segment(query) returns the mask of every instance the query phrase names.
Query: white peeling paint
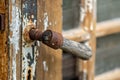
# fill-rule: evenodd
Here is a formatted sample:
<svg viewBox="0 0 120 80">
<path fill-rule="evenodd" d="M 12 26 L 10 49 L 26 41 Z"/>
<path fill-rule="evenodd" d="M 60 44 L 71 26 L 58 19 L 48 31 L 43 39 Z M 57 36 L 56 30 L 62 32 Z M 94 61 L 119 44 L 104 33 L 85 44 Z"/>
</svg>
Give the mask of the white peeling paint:
<svg viewBox="0 0 120 80">
<path fill-rule="evenodd" d="M 82 36 L 87 40 L 91 39 L 90 38 L 90 34 L 88 33 L 89 34 Z"/>
<path fill-rule="evenodd" d="M 13 76 L 13 80 L 16 80 L 16 60 L 13 60 L 12 63 L 13 65 L 12 66 Z"/>
<path fill-rule="evenodd" d="M 48 71 L 48 67 L 46 61 L 43 61 L 43 63 L 44 71 L 47 72 Z"/>
<path fill-rule="evenodd" d="M 23 56 L 24 60 L 22 60 L 23 66 L 22 64 L 23 77 L 22 75 L 23 79 L 21 80 L 27 80 L 26 75 L 28 74 L 29 64 L 28 62 L 32 61 L 26 57 L 28 56 L 28 53 L 33 60 L 33 62 L 30 67 L 30 68 L 32 71 L 31 70 L 32 79 L 34 75 L 35 77 L 35 70 L 36 62 L 36 58 L 39 54 L 38 53 L 37 47 L 35 45 L 34 50 L 36 52 L 32 53 L 33 51 L 31 50 L 33 50 L 31 46 L 26 45 L 23 49 Z M 33 45 L 31 44 L 33 43 L 29 44 L 29 45 Z M 34 55 L 34 56 L 33 57 L 33 55 Z"/>
<path fill-rule="evenodd" d="M 89 47 L 90 50 L 92 50 L 90 43 L 87 41 L 84 43 L 87 47 Z"/>
<path fill-rule="evenodd" d="M 84 26 L 84 30 L 87 31 L 89 30 L 88 26 Z"/>
<path fill-rule="evenodd" d="M 50 21 L 49 23 L 50 27 L 52 24 Z"/>
<path fill-rule="evenodd" d="M 12 23 L 10 25 L 10 30 L 12 33 L 12 37 L 9 37 L 11 43 L 11 45 L 12 43 L 15 48 L 15 52 L 17 55 L 19 48 L 19 44 L 20 36 L 19 38 L 20 33 L 20 29 L 19 31 L 21 24 L 21 19 L 20 18 L 21 14 L 20 16 L 21 13 L 19 9 L 17 7 L 13 6 L 12 7 Z"/>
<path fill-rule="evenodd" d="M 94 29 L 94 27 L 92 22 L 91 21 L 90 30 L 93 31 Z"/>
<path fill-rule="evenodd" d="M 81 7 L 80 10 L 81 8 L 80 13 L 81 14 L 80 18 L 81 16 L 80 20 L 82 23 L 85 17 L 85 13 L 86 15 L 84 8 Z"/>
<path fill-rule="evenodd" d="M 17 56 L 19 49 L 20 51 L 19 47 L 20 37 L 20 33 L 21 19 L 21 12 L 19 8 L 18 7 L 17 8 L 15 4 L 15 0 L 12 0 L 12 5 L 13 3 L 12 8 L 12 17 L 10 25 L 9 23 L 10 27 L 10 31 L 12 34 L 13 35 L 9 35 L 10 45 L 13 45 L 13 52 L 10 51 L 10 54 L 14 55 L 12 57 L 12 80 L 16 80 L 16 54 Z"/>
<path fill-rule="evenodd" d="M 86 14 L 88 10 L 91 14 L 93 10 L 93 3 L 92 5 L 93 1 L 94 0 L 85 0 L 85 6 L 81 6 L 80 8 L 80 12 L 81 16 L 80 17 L 80 21 L 83 22 L 83 20 L 86 18 L 84 17 L 88 14 Z"/>
<path fill-rule="evenodd" d="M 91 13 L 93 9 L 93 3 L 92 5 L 93 0 L 86 0 L 86 6 L 88 6 L 88 9 Z"/>
<path fill-rule="evenodd" d="M 36 45 L 34 45 L 34 42 L 30 43 L 25 42 L 23 37 L 22 39 L 22 75 L 21 80 L 27 80 L 28 71 L 30 68 L 31 72 L 31 80 L 33 80 L 33 77 L 35 77 L 35 73 L 36 69 L 35 71 L 36 65 L 37 56 L 39 55 L 38 52 L 39 54 L 38 49 Z M 23 16 L 23 21 L 22 25 L 23 31 L 24 33 L 24 30 L 26 27 L 30 22 L 31 21 L 27 18 L 28 14 L 29 13 L 25 13 Z M 33 24 L 36 25 L 37 20 L 35 20 L 34 19 Z M 31 15 L 32 18 L 34 18 L 34 15 Z M 27 4 L 23 4 L 25 5 L 26 8 L 27 6 Z M 30 60 L 28 57 L 29 54 Z M 33 45 L 34 47 L 35 48 L 32 47 Z M 38 45 L 38 42 L 37 43 Z"/>
<path fill-rule="evenodd" d="M 47 23 L 49 23 L 48 19 L 48 15 L 46 11 L 44 14 L 44 31 L 47 30 L 48 26 L 49 28 L 49 24 Z"/>
</svg>

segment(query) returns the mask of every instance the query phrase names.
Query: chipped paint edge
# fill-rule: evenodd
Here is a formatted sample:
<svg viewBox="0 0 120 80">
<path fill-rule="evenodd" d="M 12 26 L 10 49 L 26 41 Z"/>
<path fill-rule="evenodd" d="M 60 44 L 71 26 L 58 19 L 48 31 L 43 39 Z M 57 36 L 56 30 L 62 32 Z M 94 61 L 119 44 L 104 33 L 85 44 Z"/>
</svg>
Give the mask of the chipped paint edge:
<svg viewBox="0 0 120 80">
<path fill-rule="evenodd" d="M 17 62 L 16 64 L 16 55 L 19 53 L 20 49 L 20 44 L 19 46 L 20 39 L 20 35 L 19 37 L 20 33 L 21 19 L 21 10 L 16 6 L 15 1 L 16 0 L 12 0 L 12 11 L 8 11 L 12 13 L 11 14 L 12 18 L 10 23 L 9 24 L 10 26 L 9 30 L 11 31 L 9 32 L 13 34 L 11 36 L 9 33 L 9 41 L 10 43 L 9 44 L 14 46 L 12 47 L 10 47 L 10 54 L 14 55 L 12 57 L 12 65 L 11 63 L 12 67 L 12 76 L 9 77 L 9 80 L 13 79 L 11 80 L 17 80 L 17 76 L 16 73 L 17 75 L 16 71 L 17 67 L 16 69 Z M 9 19 L 10 21 L 10 16 Z M 13 49 L 13 53 L 12 51 Z"/>
<path fill-rule="evenodd" d="M 38 55 L 38 50 L 37 46 L 38 45 L 34 45 L 36 43 L 35 42 L 27 43 L 25 41 L 23 37 L 22 39 L 22 75 L 21 80 L 27 80 L 28 79 L 27 74 L 28 76 L 28 70 L 31 70 L 31 78 L 30 76 L 31 79 L 29 80 L 34 80 L 36 69 L 35 71 L 36 67 L 36 63 L 37 57 L 39 54 Z M 22 31 L 24 34 L 24 30 L 29 23 L 32 23 L 30 22 L 32 21 L 27 18 L 28 14 L 29 13 L 23 13 L 22 17 L 23 15 L 23 21 L 22 25 L 23 31 Z M 27 59 L 27 57 L 30 53 L 30 56 L 33 60 L 32 64 L 29 66 L 30 59 Z M 22 8 L 28 7 L 26 6 L 29 4 L 25 3 L 22 3 Z M 35 26 L 37 21 L 35 18 L 34 21 L 32 22 Z M 34 15 L 31 15 L 31 18 L 34 18 Z M 34 49 L 32 47 L 33 44 L 34 46 Z M 33 49 L 34 51 L 34 52 L 33 54 Z M 38 43 L 37 41 L 36 44 Z"/>
</svg>

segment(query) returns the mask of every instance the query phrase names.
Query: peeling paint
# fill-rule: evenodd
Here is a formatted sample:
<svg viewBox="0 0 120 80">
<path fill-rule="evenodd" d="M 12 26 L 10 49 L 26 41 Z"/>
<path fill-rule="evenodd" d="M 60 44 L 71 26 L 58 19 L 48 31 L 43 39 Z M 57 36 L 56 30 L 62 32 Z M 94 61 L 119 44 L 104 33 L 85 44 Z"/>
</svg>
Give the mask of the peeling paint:
<svg viewBox="0 0 120 80">
<path fill-rule="evenodd" d="M 48 15 L 46 11 L 44 14 L 44 31 L 48 29 L 47 28 L 49 27 L 48 21 L 49 23 L 48 19 Z"/>
<path fill-rule="evenodd" d="M 80 8 L 81 18 L 80 17 L 81 22 L 83 22 L 85 17 L 86 16 L 88 11 L 91 13 L 93 12 L 93 3 L 92 5 L 93 1 L 91 0 L 85 0 L 85 6 L 81 6 Z"/>
<path fill-rule="evenodd" d="M 93 23 L 91 21 L 90 30 L 93 31 L 94 30 Z"/>
<path fill-rule="evenodd" d="M 38 42 L 34 41 L 36 42 L 26 43 L 23 38 L 22 39 L 22 80 L 35 80 L 35 75 L 36 69 L 35 71 L 36 66 L 36 62 L 38 54 L 38 50 L 37 45 L 38 47 Z M 38 12 L 36 10 L 37 8 L 36 9 L 37 5 L 36 1 L 38 0 L 31 0 L 33 1 L 29 0 L 25 0 L 22 4 L 23 4 L 22 9 L 23 7 L 23 21 L 22 25 L 23 31 L 24 34 L 24 30 L 28 24 L 31 24 L 31 21 L 35 26 L 37 21 L 37 15 L 36 13 Z"/>
<path fill-rule="evenodd" d="M 10 25 L 10 30 L 12 33 L 12 37 L 9 37 L 11 44 L 13 44 L 14 47 L 15 45 L 15 53 L 17 54 L 19 50 L 19 43 L 18 43 L 20 39 L 21 38 L 17 35 L 20 35 L 20 29 L 19 31 L 21 24 L 21 19 L 20 18 L 21 14 L 20 16 L 21 13 L 19 9 L 15 6 L 12 6 L 12 23 Z"/>
<path fill-rule="evenodd" d="M 86 0 L 86 5 L 90 13 L 91 12 L 92 14 L 93 7 L 92 2 L 94 1 L 92 0 Z"/>
<path fill-rule="evenodd" d="M 25 47 L 23 47 L 23 60 L 22 63 L 24 64 L 22 65 L 23 79 L 22 80 L 27 80 L 27 77 L 26 76 L 28 72 L 27 71 L 29 67 L 31 67 L 31 70 L 33 70 L 31 71 L 32 80 L 35 77 L 35 66 L 36 66 L 36 58 L 38 56 L 38 50 L 37 50 L 37 46 L 34 46 L 34 43 L 31 43 L 31 44 L 26 45 Z M 32 45 L 30 46 L 30 45 Z M 33 46 L 31 47 L 31 46 Z"/>
<path fill-rule="evenodd" d="M 47 72 L 48 70 L 47 62 L 45 61 L 43 61 L 43 63 L 44 71 Z"/>
<path fill-rule="evenodd" d="M 82 73 L 83 71 L 84 77 L 83 75 L 82 80 L 86 79 L 90 80 L 94 80 L 94 74 L 93 76 L 94 72 L 94 68 L 93 64 L 94 66 L 95 53 L 96 49 L 95 48 L 96 43 L 95 38 L 95 29 L 94 31 L 95 27 L 95 26 L 94 22 L 95 24 L 94 20 L 96 15 L 95 10 L 96 2 L 95 4 L 96 0 L 81 0 L 81 16 L 80 20 L 81 18 L 81 23 L 83 28 L 86 33 L 86 36 L 85 37 L 89 39 L 85 42 L 83 43 L 90 48 L 92 52 L 92 56 L 90 60 L 87 61 L 87 63 L 84 61 L 79 62 L 83 64 L 79 66 L 82 67 L 80 69 Z"/>
<path fill-rule="evenodd" d="M 13 47 L 13 51 L 14 52 L 10 51 L 10 54 L 14 55 L 12 57 L 12 80 L 16 80 L 16 56 L 19 52 L 20 50 L 19 46 L 21 45 L 19 45 L 20 39 L 20 33 L 21 19 L 21 11 L 15 4 L 15 0 L 12 0 L 12 5 L 13 3 L 12 8 L 12 20 L 10 24 L 10 31 L 12 34 L 13 35 L 9 35 L 10 46 L 11 45 L 13 45 L 12 49 Z"/>
<path fill-rule="evenodd" d="M 83 9 L 81 6 L 80 11 L 81 16 L 79 17 L 81 17 L 80 20 L 82 23 L 83 21 L 85 16 L 85 12 L 84 7 Z"/>
</svg>

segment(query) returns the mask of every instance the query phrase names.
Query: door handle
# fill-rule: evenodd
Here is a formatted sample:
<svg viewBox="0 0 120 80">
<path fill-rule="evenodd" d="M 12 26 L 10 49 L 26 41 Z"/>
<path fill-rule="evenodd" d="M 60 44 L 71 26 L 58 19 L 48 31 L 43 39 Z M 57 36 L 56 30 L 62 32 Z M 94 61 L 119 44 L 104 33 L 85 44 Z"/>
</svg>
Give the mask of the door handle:
<svg viewBox="0 0 120 80">
<path fill-rule="evenodd" d="M 33 25 L 29 25 L 29 29 L 27 26 L 24 32 L 24 38 L 26 42 L 31 42 L 36 40 L 40 41 L 46 45 L 54 49 L 61 49 L 74 55 L 84 60 L 88 60 L 92 55 L 92 50 L 87 46 L 85 44 L 76 42 L 65 38 L 59 33 L 51 30 L 47 30 L 43 32 L 42 32 L 38 29 L 33 27 Z"/>
</svg>

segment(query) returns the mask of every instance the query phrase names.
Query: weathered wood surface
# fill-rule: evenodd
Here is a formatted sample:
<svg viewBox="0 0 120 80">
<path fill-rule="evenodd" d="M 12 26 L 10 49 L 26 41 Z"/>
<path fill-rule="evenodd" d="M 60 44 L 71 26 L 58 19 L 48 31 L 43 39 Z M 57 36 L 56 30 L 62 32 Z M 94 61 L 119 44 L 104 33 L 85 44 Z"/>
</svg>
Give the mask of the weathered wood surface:
<svg viewBox="0 0 120 80">
<path fill-rule="evenodd" d="M 20 72 L 21 68 L 21 46 L 20 48 L 21 44 L 21 0 L 9 0 L 9 36 L 8 34 L 9 38 L 9 80 L 20 80 L 21 76 L 20 74 L 21 70 Z"/>
<path fill-rule="evenodd" d="M 8 23 L 7 19 L 8 15 L 7 12 L 8 8 L 6 8 L 7 4 L 4 3 L 8 3 L 8 0 L 0 0 L 0 15 L 1 13 L 5 15 L 5 21 L 6 25 L 5 26 L 5 30 L 4 31 L 0 31 L 0 80 L 7 80 L 8 78 L 8 50 L 7 41 L 8 27 Z"/>
<path fill-rule="evenodd" d="M 96 32 L 96 37 L 100 37 L 109 35 L 113 34 L 118 33 L 120 32 L 120 26 L 119 22 L 120 24 L 120 19 L 112 19 L 114 20 L 110 20 L 98 23 L 97 23 L 96 27 L 97 25 L 96 29 L 95 34 Z M 63 32 L 63 36 L 66 38 L 76 41 L 80 42 L 83 41 L 88 40 L 90 38 L 84 30 L 80 28 L 76 28 L 71 30 L 65 31 Z"/>
<path fill-rule="evenodd" d="M 112 70 L 102 74 L 95 77 L 95 80 L 120 80 L 120 69 L 114 69 L 116 70 Z"/>
<path fill-rule="evenodd" d="M 90 37 L 88 41 L 84 42 L 90 47 L 91 47 L 92 51 L 92 57 L 88 60 L 90 61 L 86 61 L 82 60 L 84 61 L 78 59 L 77 64 L 77 68 L 78 72 L 77 74 L 79 75 L 79 79 L 82 80 L 94 80 L 94 69 L 95 59 L 96 45 L 95 31 L 96 23 L 96 9 L 95 11 L 96 7 L 96 0 L 81 0 L 81 24 L 82 28 L 88 35 L 88 37 Z"/>
<path fill-rule="evenodd" d="M 72 54 L 79 58 L 84 60 L 88 60 L 92 55 L 92 52 L 90 48 L 86 45 L 82 43 L 80 43 L 70 40 L 63 38 L 63 44 L 61 48 L 62 50 Z"/>
<path fill-rule="evenodd" d="M 43 44 L 40 44 L 40 53 L 38 57 L 36 71 L 37 71 L 36 74 L 36 80 L 62 80 L 62 54 L 61 50 L 55 50 L 48 47 Z M 63 31 L 62 30 L 62 0 L 38 0 L 37 4 L 38 4 L 37 10 L 39 11 L 37 13 L 39 14 L 37 18 L 38 23 L 37 26 L 41 26 L 38 28 L 43 31 L 47 29 L 49 29 L 59 32 Z"/>
<path fill-rule="evenodd" d="M 22 66 L 21 73 L 21 80 L 36 80 L 36 65 L 37 55 L 39 55 L 38 49 L 39 47 L 38 48 L 38 44 L 36 41 L 34 42 L 29 43 L 25 42 L 25 41 L 23 37 L 24 37 L 22 34 L 22 58 L 21 57 L 22 61 L 22 65 L 21 68 Z M 28 25 L 32 24 L 36 25 L 37 23 L 37 0 L 22 0 L 22 5 L 21 3 L 22 7 L 22 33 L 23 34 L 25 29 L 27 26 Z"/>
</svg>

